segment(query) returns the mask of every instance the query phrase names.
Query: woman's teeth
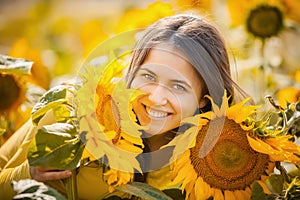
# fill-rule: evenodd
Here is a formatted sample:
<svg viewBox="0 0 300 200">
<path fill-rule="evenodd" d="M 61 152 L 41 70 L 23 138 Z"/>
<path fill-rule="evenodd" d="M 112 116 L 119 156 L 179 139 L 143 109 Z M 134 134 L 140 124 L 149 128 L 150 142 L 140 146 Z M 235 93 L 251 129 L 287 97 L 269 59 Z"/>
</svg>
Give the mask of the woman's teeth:
<svg viewBox="0 0 300 200">
<path fill-rule="evenodd" d="M 149 115 L 149 116 L 159 118 L 163 118 L 167 116 L 168 114 L 168 113 L 155 110 L 149 109 L 151 108 L 146 108 L 146 110 Z"/>
</svg>

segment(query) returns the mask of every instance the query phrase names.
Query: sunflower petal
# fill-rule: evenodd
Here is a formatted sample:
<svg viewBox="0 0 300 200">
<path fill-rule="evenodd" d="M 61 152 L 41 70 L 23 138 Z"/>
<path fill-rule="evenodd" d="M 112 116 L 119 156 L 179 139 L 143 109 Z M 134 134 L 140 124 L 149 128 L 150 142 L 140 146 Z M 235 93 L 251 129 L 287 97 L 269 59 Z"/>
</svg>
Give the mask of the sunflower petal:
<svg viewBox="0 0 300 200">
<path fill-rule="evenodd" d="M 240 199 L 236 199 L 236 198 L 233 191 L 227 190 L 225 190 L 224 193 L 225 198 L 223 199 L 228 200 L 238 200 Z"/>
<path fill-rule="evenodd" d="M 195 195 L 197 200 L 206 200 L 209 196 L 207 194 L 207 185 L 200 176 L 196 181 L 195 184 Z"/>
<path fill-rule="evenodd" d="M 219 189 L 214 189 L 214 200 L 224 200 L 224 196 L 221 190 Z"/>
</svg>

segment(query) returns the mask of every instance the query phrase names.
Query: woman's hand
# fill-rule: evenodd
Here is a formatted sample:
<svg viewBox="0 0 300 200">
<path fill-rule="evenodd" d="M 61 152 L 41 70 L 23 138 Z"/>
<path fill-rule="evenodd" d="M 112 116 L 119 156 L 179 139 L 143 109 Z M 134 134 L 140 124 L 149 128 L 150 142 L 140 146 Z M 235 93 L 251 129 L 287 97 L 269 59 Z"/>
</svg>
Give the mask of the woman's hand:
<svg viewBox="0 0 300 200">
<path fill-rule="evenodd" d="M 30 166 L 30 172 L 32 179 L 33 179 L 37 181 L 43 182 L 47 181 L 56 180 L 67 178 L 71 176 L 72 174 L 71 170 L 68 170 L 60 171 L 56 169 L 46 167 L 38 166 Z"/>
</svg>

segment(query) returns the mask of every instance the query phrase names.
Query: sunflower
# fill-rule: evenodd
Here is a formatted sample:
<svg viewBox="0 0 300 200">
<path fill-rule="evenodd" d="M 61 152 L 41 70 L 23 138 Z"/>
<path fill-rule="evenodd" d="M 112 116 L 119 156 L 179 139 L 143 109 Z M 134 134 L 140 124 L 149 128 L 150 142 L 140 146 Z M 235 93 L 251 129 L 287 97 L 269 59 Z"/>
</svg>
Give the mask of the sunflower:
<svg viewBox="0 0 300 200">
<path fill-rule="evenodd" d="M 4 141 L 0 141 L 0 145 L 6 141 L 13 133 L 16 129 L 20 127 L 30 116 L 30 111 L 26 105 L 24 104 L 28 103 L 27 95 L 28 91 L 26 76 L 28 75 L 32 65 L 32 62 L 24 59 L 20 59 L 14 58 L 8 56 L 0 55 L 0 96 L 3 98 L 0 98 L 0 135 Z"/>
<path fill-rule="evenodd" d="M 12 111 L 19 107 L 26 99 L 26 89 L 24 86 L 24 81 L 19 77 L 13 74 L 2 74 L 1 72 L 0 77 L 0 93 L 1 97 L 6 97 L 0 99 L 0 113 L 2 113 Z"/>
<path fill-rule="evenodd" d="M 85 72 L 82 77 L 84 82 L 82 86 L 78 91 L 76 100 L 78 104 L 78 115 L 80 122 L 80 131 L 84 133 L 86 151 L 84 152 L 83 157 L 89 157 L 92 159 L 100 159 L 108 165 L 109 167 L 105 174 L 104 174 L 109 185 L 111 191 L 117 186 L 124 184 L 133 179 L 133 175 L 135 170 L 141 171 L 139 164 L 135 157 L 142 152 L 143 143 L 140 136 L 142 128 L 136 122 L 136 118 L 132 110 L 132 103 L 137 96 L 142 93 L 135 90 L 127 89 L 125 82 L 119 80 L 125 67 L 115 60 L 113 62 L 101 67 L 87 67 Z"/>
<path fill-rule="evenodd" d="M 148 5 L 147 8 L 143 9 L 131 9 L 124 13 L 119 20 L 117 25 L 116 26 L 115 31 L 118 33 L 139 28 L 144 28 L 161 18 L 175 14 L 170 3 L 162 2 L 158 1 Z"/>
<path fill-rule="evenodd" d="M 92 49 L 101 42 L 108 38 L 108 34 L 103 30 L 103 25 L 100 20 L 90 20 L 83 25 L 80 31 L 80 38 L 84 51 L 84 55 L 88 55 L 89 51 L 90 53 Z"/>
<path fill-rule="evenodd" d="M 202 11 L 210 11 L 212 8 L 212 1 L 195 0 L 176 0 L 176 4 L 179 8 L 180 9 L 186 10 L 191 9 L 198 9 Z"/>
<path fill-rule="evenodd" d="M 284 0 L 273 0 L 269 1 L 265 0 L 241 0 L 243 1 L 228 0 L 227 4 L 231 18 L 231 23 L 234 27 L 242 25 L 246 27 L 248 33 L 252 34 L 256 37 L 265 38 L 275 36 L 280 33 L 287 21 L 298 21 L 300 16 L 297 8 L 300 2 L 296 1 Z"/>
<path fill-rule="evenodd" d="M 298 101 L 299 99 L 300 101 L 300 89 L 296 87 L 287 87 L 282 89 L 277 92 L 277 97 L 279 105 L 283 108 L 286 108 L 289 103 L 293 103 Z"/>
<path fill-rule="evenodd" d="M 186 134 L 192 135 L 194 141 L 190 143 L 189 147 L 179 158 L 178 154 L 173 159 L 172 168 L 175 176 L 174 181 L 176 183 L 182 182 L 182 188 L 186 193 L 186 199 L 207 199 L 212 197 L 216 200 L 221 199 L 250 199 L 253 183 L 257 182 L 261 185 L 265 193 L 271 193 L 264 182 L 273 171 L 275 166 L 275 161 L 285 161 L 299 164 L 300 160 L 295 154 L 299 155 L 300 149 L 297 145 L 289 141 L 287 137 L 260 138 L 254 134 L 253 130 L 255 124 L 251 117 L 259 106 L 244 106 L 250 100 L 248 99 L 229 107 L 225 91 L 221 107 L 219 108 L 209 96 L 212 103 L 213 111 L 201 114 L 197 116 L 198 120 L 189 119 L 191 124 L 196 125 L 192 127 L 197 134 L 190 134 L 191 130 L 187 131 L 178 137 L 182 138 L 186 137 L 193 141 Z M 183 152 L 178 149 L 177 144 L 174 151 L 179 152 Z"/>
<path fill-rule="evenodd" d="M 227 1 L 227 4 L 231 18 L 231 24 L 234 26 L 244 25 L 249 17 L 251 11 L 255 10 L 263 5 L 268 7 L 269 6 L 272 8 L 276 7 L 276 9 L 280 10 L 285 16 L 288 15 L 290 11 L 292 10 L 287 8 L 288 5 L 284 2 L 280 0 L 273 0 L 269 1 L 265 0 L 246 0 L 238 1 L 234 0 L 231 0 Z"/>
<path fill-rule="evenodd" d="M 24 38 L 19 38 L 13 44 L 9 54 L 13 57 L 25 58 L 29 60 L 34 61 L 33 62 L 30 73 L 26 78 L 26 81 L 32 83 L 45 89 L 49 89 L 50 83 L 50 74 L 48 68 L 43 64 L 42 57 L 40 50 L 32 48 L 30 45 L 28 40 Z"/>
<path fill-rule="evenodd" d="M 266 4 L 262 4 L 251 10 L 247 18 L 246 24 L 247 30 L 250 33 L 255 36 L 263 39 L 269 37 L 275 36 L 276 35 L 282 30 L 283 26 L 283 14 L 281 10 L 277 7 L 275 6 L 271 6 Z"/>
</svg>

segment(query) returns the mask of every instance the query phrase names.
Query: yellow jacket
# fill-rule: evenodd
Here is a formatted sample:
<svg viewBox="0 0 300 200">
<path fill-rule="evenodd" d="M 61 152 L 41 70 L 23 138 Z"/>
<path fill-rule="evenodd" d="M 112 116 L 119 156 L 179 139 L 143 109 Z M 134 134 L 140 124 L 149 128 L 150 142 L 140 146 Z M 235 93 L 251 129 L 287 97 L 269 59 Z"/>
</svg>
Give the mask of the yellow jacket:
<svg viewBox="0 0 300 200">
<path fill-rule="evenodd" d="M 11 182 L 14 180 L 18 180 L 31 178 L 29 170 L 29 165 L 27 159 L 27 154 L 28 148 L 38 129 L 44 125 L 48 125 L 55 122 L 52 112 L 48 112 L 40 121 L 37 126 L 34 126 L 30 120 L 26 123 L 16 132 L 11 137 L 0 149 L 0 200 L 11 200 L 15 194 L 11 186 Z M 77 177 L 77 186 L 79 199 L 86 199 L 90 200 L 95 199 L 101 199 L 108 195 L 108 186 L 102 178 L 103 168 L 88 166 L 80 167 Z M 171 171 L 168 166 L 158 170 L 150 172 L 147 177 L 147 183 L 161 190 L 167 189 L 171 182 Z M 64 185 L 62 181 L 58 180 L 59 181 L 52 181 L 45 183 L 54 188 L 63 194 L 66 194 Z M 126 194 L 121 194 L 120 192 L 113 194 L 123 197 L 129 196 Z"/>
</svg>

